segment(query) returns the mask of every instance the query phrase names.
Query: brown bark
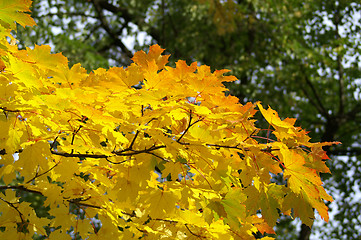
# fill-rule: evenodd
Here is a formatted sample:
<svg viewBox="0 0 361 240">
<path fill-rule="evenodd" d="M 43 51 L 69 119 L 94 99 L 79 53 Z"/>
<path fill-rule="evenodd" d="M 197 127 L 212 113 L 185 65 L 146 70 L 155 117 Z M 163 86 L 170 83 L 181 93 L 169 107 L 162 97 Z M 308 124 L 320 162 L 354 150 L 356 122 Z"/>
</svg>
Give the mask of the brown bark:
<svg viewBox="0 0 361 240">
<path fill-rule="evenodd" d="M 302 224 L 301 229 L 299 236 L 299 240 L 309 240 L 311 233 L 311 228 L 304 224 Z"/>
</svg>

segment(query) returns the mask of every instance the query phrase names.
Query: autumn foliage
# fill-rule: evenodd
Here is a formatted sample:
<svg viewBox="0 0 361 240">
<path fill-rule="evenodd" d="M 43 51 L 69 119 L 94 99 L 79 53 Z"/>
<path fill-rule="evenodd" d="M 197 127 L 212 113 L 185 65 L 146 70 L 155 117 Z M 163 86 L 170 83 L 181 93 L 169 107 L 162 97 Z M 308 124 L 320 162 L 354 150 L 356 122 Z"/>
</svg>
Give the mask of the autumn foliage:
<svg viewBox="0 0 361 240">
<path fill-rule="evenodd" d="M 222 83 L 236 80 L 234 76 L 225 76 L 226 70 L 212 72 L 208 66 L 188 65 L 180 59 L 173 68 L 167 65 L 169 55 L 162 55 L 163 50 L 157 45 L 151 46 L 148 53 L 141 51 L 134 55 L 132 64 L 126 68 L 97 69 L 88 74 L 79 63 L 69 68 L 67 58 L 60 54 L 50 54 L 50 46 L 37 46 L 33 49 L 20 50 L 10 32 L 15 26 L 14 21 L 23 26 L 35 24 L 28 14 L 30 1 L 18 0 L 14 1 L 0 1 L 0 85 L 0 157 L 1 192 L 0 197 L 0 239 L 29 239 L 34 236 L 52 239 L 69 239 L 79 237 L 85 239 L 253 239 L 255 233 L 271 233 L 281 214 L 299 218 L 310 227 L 314 221 L 314 208 L 324 220 L 328 221 L 328 210 L 323 201 L 333 201 L 323 188 L 319 174 L 329 172 L 325 162 L 327 156 L 321 147 L 333 143 L 310 143 L 306 131 L 294 125 L 296 119 L 281 120 L 276 112 L 269 107 L 265 110 L 260 103 L 240 105 L 237 98 L 225 95 L 226 89 Z M 27 194 L 32 194 L 45 200 L 46 214 L 41 214 L 23 197 Z M 269 126 L 266 130 L 257 128 L 254 116 L 259 111 Z M 273 176 L 282 177 L 281 183 L 272 181 Z"/>
</svg>

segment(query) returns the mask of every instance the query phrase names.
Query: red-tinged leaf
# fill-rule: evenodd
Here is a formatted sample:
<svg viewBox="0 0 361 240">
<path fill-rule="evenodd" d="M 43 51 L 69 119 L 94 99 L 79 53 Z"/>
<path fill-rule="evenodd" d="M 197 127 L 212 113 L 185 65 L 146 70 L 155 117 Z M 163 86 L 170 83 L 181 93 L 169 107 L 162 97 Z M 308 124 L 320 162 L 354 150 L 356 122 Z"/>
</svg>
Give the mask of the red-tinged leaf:
<svg viewBox="0 0 361 240">
<path fill-rule="evenodd" d="M 279 147 L 281 152 L 280 157 L 284 165 L 285 170 L 284 173 L 284 177 L 288 179 L 288 183 L 289 187 L 296 195 L 300 196 L 309 203 L 312 207 L 316 209 L 324 220 L 328 221 L 327 207 L 322 200 L 333 201 L 332 197 L 327 194 L 322 187 L 322 182 L 320 178 L 315 169 L 307 167 L 305 163 L 304 157 L 290 150 L 282 144 L 276 143 L 274 144 Z"/>
<path fill-rule="evenodd" d="M 263 223 L 259 223 L 255 224 L 255 225 L 260 233 L 264 234 L 265 233 L 271 234 L 275 234 L 275 233 L 274 229 L 269 226 L 266 222 L 261 222 Z"/>
<path fill-rule="evenodd" d="M 330 173 L 330 171 L 326 164 L 326 160 L 330 159 L 322 148 L 323 146 L 327 146 L 335 144 L 340 144 L 340 142 L 325 142 L 321 143 L 312 143 L 308 145 L 311 146 L 311 151 L 308 155 L 307 161 L 305 165 L 306 166 L 316 170 L 319 172 L 328 173 Z"/>
<path fill-rule="evenodd" d="M 320 179 L 315 170 L 304 166 L 305 162 L 304 157 L 300 155 L 295 152 L 288 149 L 284 144 L 279 143 L 275 143 L 272 145 L 279 147 L 280 151 L 279 157 L 283 163 L 285 169 L 284 172 L 284 177 L 288 179 L 288 183 L 291 190 L 298 194 L 302 189 L 304 190 L 308 189 L 311 193 L 311 195 L 317 196 L 319 192 L 315 188 L 316 186 L 320 186 L 322 183 Z"/>
</svg>

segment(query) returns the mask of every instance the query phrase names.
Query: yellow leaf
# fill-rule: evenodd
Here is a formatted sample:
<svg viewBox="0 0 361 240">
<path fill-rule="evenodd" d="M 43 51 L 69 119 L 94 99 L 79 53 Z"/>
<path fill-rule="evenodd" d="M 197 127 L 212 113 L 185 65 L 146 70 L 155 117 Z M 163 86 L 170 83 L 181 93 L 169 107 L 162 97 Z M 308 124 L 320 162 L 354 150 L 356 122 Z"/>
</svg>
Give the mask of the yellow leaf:
<svg viewBox="0 0 361 240">
<path fill-rule="evenodd" d="M 20 165 L 20 163 L 23 167 L 23 171 L 27 172 L 31 175 L 35 173 L 36 172 L 49 170 L 49 162 L 51 166 L 52 165 L 54 164 L 49 161 L 51 155 L 50 150 L 50 146 L 47 142 L 41 141 L 33 143 L 34 142 L 27 142 L 26 144 L 22 144 L 23 150 L 19 155 L 20 161 L 15 162 L 15 165 Z"/>
<path fill-rule="evenodd" d="M 59 71 L 57 70 L 63 66 L 67 66 L 68 62 L 68 59 L 60 53 L 55 54 L 51 54 L 51 47 L 47 45 L 35 45 L 34 49 L 32 49 L 28 48 L 27 50 L 29 58 L 31 59 L 33 64 L 35 64 L 38 69 L 43 70 L 47 70 L 46 73 L 50 70 L 55 72 Z"/>
<path fill-rule="evenodd" d="M 4 167 L 0 168 L 0 172 L 2 177 L 2 180 L 6 183 L 4 184 L 9 184 L 16 178 L 16 174 L 15 170 L 17 169 L 15 167 L 12 163 L 11 165 L 7 165 Z"/>
<path fill-rule="evenodd" d="M 282 121 L 279 117 L 277 112 L 270 108 L 270 107 L 266 110 L 264 109 L 260 103 L 256 104 L 260 110 L 262 114 L 270 125 L 272 125 L 280 135 L 280 139 L 285 138 L 291 137 L 292 136 L 296 136 L 296 129 L 294 126 L 296 119 L 292 119 L 288 118 Z"/>
<path fill-rule="evenodd" d="M 147 210 L 150 216 L 155 219 L 174 215 L 174 213 L 177 209 L 176 206 L 176 202 L 179 200 L 180 194 L 179 192 L 177 195 L 175 191 L 170 191 L 166 189 L 154 189 L 149 195 L 146 202 L 147 206 L 149 206 L 148 210 Z"/>
<path fill-rule="evenodd" d="M 20 149 L 20 139 L 23 134 L 23 132 L 18 129 L 18 128 L 10 126 L 6 143 L 6 152 L 9 154 L 11 154 Z"/>
<path fill-rule="evenodd" d="M 30 11 L 29 7 L 30 7 L 32 1 L 30 0 L 13 0 L 9 1 L 3 0 L 4 1 L 0 1 L 0 19 L 1 19 L 0 23 L 5 27 L 10 28 L 15 30 L 16 24 L 15 26 L 15 21 L 19 24 L 24 27 L 27 26 L 32 26 L 36 25 L 34 20 L 31 18 L 29 14 L 23 12 L 28 12 Z"/>
<path fill-rule="evenodd" d="M 322 218 L 326 221 L 328 221 L 328 217 L 327 206 L 324 204 L 323 199 L 325 200 L 332 201 L 333 199 L 323 190 L 322 186 L 322 182 L 320 178 L 315 169 L 312 169 L 305 166 L 305 161 L 303 157 L 295 152 L 290 150 L 281 143 L 274 143 L 274 145 L 279 147 L 281 153 L 280 157 L 284 164 L 285 172 L 284 170 L 284 175 L 288 180 L 289 187 L 296 195 L 300 196 L 303 200 L 308 202 L 312 207 L 317 209 Z M 303 206 L 306 206 L 305 203 L 302 203 Z"/>
<path fill-rule="evenodd" d="M 157 70 L 163 69 L 165 65 L 168 61 L 168 59 L 170 55 L 163 55 L 162 57 L 161 53 L 166 49 L 162 49 L 159 45 L 152 45 L 149 50 L 149 52 L 147 55 L 144 51 L 140 51 L 135 53 L 133 58 L 132 59 L 136 64 L 145 68 L 147 68 L 149 63 L 150 63 L 154 60 L 156 64 L 158 69 Z"/>
</svg>

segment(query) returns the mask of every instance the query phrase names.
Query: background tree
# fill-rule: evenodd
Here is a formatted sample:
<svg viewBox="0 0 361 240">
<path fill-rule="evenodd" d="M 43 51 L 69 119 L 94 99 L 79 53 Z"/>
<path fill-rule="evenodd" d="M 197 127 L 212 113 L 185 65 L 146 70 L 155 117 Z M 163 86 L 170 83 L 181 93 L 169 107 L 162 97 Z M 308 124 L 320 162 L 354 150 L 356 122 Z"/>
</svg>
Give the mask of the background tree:
<svg viewBox="0 0 361 240">
<path fill-rule="evenodd" d="M 360 130 L 361 114 L 360 91 L 360 14 L 361 4 L 357 1 L 205 1 L 111 1 L 103 0 L 81 1 L 49 1 L 34 2 L 33 15 L 39 26 L 36 34 L 31 34 L 25 29 L 21 34 L 22 43 L 37 42 L 37 43 L 50 42 L 70 58 L 71 63 L 82 62 L 89 70 L 95 66 L 124 65 L 129 63 L 133 51 L 147 48 L 150 43 L 158 43 L 172 53 L 175 59 L 195 60 L 216 68 L 230 68 L 240 81 L 230 86 L 232 93 L 237 95 L 242 102 L 259 100 L 276 107 L 282 116 L 296 116 L 314 139 L 325 141 L 341 140 L 342 145 L 328 150 L 335 160 L 330 165 L 333 175 L 324 176 L 330 192 L 336 195 L 335 211 L 330 225 L 314 229 L 325 239 L 360 238 L 360 231 L 355 231 L 360 223 L 359 183 L 361 178 L 360 167 Z M 299 235 L 300 239 L 307 239 L 310 232 L 304 225 Z M 129 36 L 136 39 L 133 50 L 126 42 Z M 146 32 L 146 40 L 139 39 L 141 32 Z"/>
</svg>

